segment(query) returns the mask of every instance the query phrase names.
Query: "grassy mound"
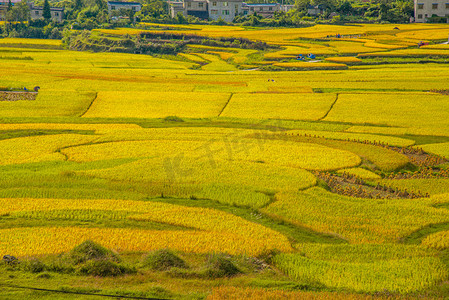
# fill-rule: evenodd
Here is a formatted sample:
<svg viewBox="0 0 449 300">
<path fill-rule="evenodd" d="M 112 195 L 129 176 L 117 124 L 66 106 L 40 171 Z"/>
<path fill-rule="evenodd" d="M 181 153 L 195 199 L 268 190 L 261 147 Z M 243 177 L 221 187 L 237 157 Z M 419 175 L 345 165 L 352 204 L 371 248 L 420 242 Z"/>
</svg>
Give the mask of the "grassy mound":
<svg viewBox="0 0 449 300">
<path fill-rule="evenodd" d="M 243 273 L 223 254 L 212 254 L 206 263 L 206 268 L 204 272 L 204 275 L 209 278 L 231 277 L 240 273 Z"/>
<path fill-rule="evenodd" d="M 104 247 L 89 240 L 87 240 L 82 243 L 74 248 L 68 253 L 68 257 L 74 264 L 78 264 L 86 262 L 92 260 L 111 260 L 115 262 L 120 262 L 120 259 L 117 254 L 114 253 L 110 250 Z"/>
<path fill-rule="evenodd" d="M 173 268 L 187 268 L 187 263 L 179 257 L 172 251 L 168 249 L 163 249 L 155 251 L 148 254 L 145 258 L 143 262 L 144 266 L 154 270 L 164 271 Z"/>
<path fill-rule="evenodd" d="M 131 273 L 135 273 L 135 269 L 129 268 L 125 266 L 119 264 L 110 260 L 98 259 L 100 260 L 89 260 L 79 268 L 78 272 L 83 275 L 87 275 L 103 277 L 114 276 L 118 276 Z"/>
</svg>

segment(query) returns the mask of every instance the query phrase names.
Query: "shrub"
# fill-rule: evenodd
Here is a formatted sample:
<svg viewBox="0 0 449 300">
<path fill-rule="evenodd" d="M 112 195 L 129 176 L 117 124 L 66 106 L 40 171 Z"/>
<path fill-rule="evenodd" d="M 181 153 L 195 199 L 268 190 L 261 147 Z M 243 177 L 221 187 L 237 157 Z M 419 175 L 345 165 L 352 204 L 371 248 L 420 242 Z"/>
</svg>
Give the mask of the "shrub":
<svg viewBox="0 0 449 300">
<path fill-rule="evenodd" d="M 223 254 L 212 254 L 208 259 L 206 265 L 206 269 L 204 275 L 209 278 L 231 277 L 242 272 Z"/>
<path fill-rule="evenodd" d="M 38 274 L 36 277 L 40 279 L 48 279 L 53 277 L 50 273 L 46 272 L 41 272 L 43 273 Z"/>
<path fill-rule="evenodd" d="M 185 121 L 181 118 L 177 116 L 168 116 L 164 118 L 165 121 L 172 122 L 183 122 Z"/>
<path fill-rule="evenodd" d="M 71 250 L 68 254 L 69 259 L 75 264 L 79 264 L 91 260 L 111 260 L 117 262 L 121 262 L 118 256 L 110 250 L 104 247 L 89 240 L 87 240 L 82 243 Z"/>
<path fill-rule="evenodd" d="M 79 268 L 79 273 L 83 275 L 88 275 L 104 277 L 111 276 L 118 276 L 130 273 L 135 273 L 135 270 L 119 264 L 115 262 L 108 260 L 102 259 L 97 260 L 89 260 Z"/>
<path fill-rule="evenodd" d="M 179 268 L 187 268 L 186 262 L 179 257 L 169 249 L 162 249 L 150 253 L 143 261 L 143 265 L 150 268 L 154 270 L 160 270 L 158 271 L 168 270 L 174 267 Z"/>
<path fill-rule="evenodd" d="M 45 270 L 46 268 L 45 264 L 39 260 L 34 258 L 28 261 L 24 262 L 23 267 L 23 269 L 29 272 L 35 273 L 39 273 Z"/>
</svg>

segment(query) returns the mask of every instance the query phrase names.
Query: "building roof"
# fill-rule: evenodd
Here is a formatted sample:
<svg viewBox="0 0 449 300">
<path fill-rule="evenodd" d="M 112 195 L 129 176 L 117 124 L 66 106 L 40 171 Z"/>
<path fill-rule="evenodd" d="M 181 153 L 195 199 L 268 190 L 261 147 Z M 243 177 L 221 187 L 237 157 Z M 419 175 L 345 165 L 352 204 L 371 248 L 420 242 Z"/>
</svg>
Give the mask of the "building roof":
<svg viewBox="0 0 449 300">
<path fill-rule="evenodd" d="M 111 5 L 141 5 L 140 3 L 136 2 L 128 2 L 112 1 L 108 1 L 107 3 Z"/>
<path fill-rule="evenodd" d="M 50 7 L 50 10 L 53 11 L 64 11 L 64 8 L 56 7 Z M 30 9 L 35 10 L 43 10 L 43 7 L 41 6 L 31 6 Z"/>
</svg>

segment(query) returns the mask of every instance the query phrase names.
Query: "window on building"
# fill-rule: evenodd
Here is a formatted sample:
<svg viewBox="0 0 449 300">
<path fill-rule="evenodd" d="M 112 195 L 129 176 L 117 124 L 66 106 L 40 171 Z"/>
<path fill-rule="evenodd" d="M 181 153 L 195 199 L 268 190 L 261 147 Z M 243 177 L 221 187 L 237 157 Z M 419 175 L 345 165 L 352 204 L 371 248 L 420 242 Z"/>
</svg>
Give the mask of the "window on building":
<svg viewBox="0 0 449 300">
<path fill-rule="evenodd" d="M 426 14 L 423 16 L 426 18 L 429 16 Z"/>
<path fill-rule="evenodd" d="M 115 6 L 111 6 L 111 10 L 115 10 Z"/>
<path fill-rule="evenodd" d="M 203 8 L 203 4 L 205 3 L 200 2 L 199 4 L 198 2 L 198 7 L 201 8 Z"/>
<path fill-rule="evenodd" d="M 433 3 L 432 5 L 432 9 L 438 9 L 438 3 Z"/>
<path fill-rule="evenodd" d="M 223 6 L 226 7 L 228 6 L 228 2 L 223 2 Z"/>
<path fill-rule="evenodd" d="M 419 3 L 418 5 L 418 9 L 424 9 L 424 4 L 423 3 Z"/>
<path fill-rule="evenodd" d="M 245 10 L 244 12 L 243 10 L 243 15 L 247 15 L 248 13 L 249 12 Z"/>
<path fill-rule="evenodd" d="M 261 7 L 260 6 L 259 11 L 263 11 L 263 7 Z"/>
<path fill-rule="evenodd" d="M 224 15 L 229 15 L 229 10 L 223 10 L 222 13 Z"/>
<path fill-rule="evenodd" d="M 236 3 L 235 7 L 236 15 L 237 13 L 238 15 L 239 7 Z"/>
<path fill-rule="evenodd" d="M 251 6 L 250 11 L 254 11 L 254 8 L 252 7 Z"/>
<path fill-rule="evenodd" d="M 136 11 L 136 7 L 132 7 L 132 11 Z"/>
<path fill-rule="evenodd" d="M 212 2 L 212 6 L 217 6 L 217 2 Z"/>
<path fill-rule="evenodd" d="M 187 4 L 188 9 L 189 8 L 191 8 L 191 3 L 189 1 Z"/>
<path fill-rule="evenodd" d="M 423 15 L 422 14 L 418 14 L 418 19 L 422 19 L 423 17 Z"/>
<path fill-rule="evenodd" d="M 218 10 L 211 10 L 211 15 L 217 15 L 218 14 Z"/>
<path fill-rule="evenodd" d="M 445 6 L 446 9 L 449 9 L 449 3 L 446 3 Z"/>
<path fill-rule="evenodd" d="M 57 12 L 54 13 L 55 16 L 59 16 L 59 13 Z"/>
<path fill-rule="evenodd" d="M 274 9 L 271 7 L 269 7 L 268 10 L 271 11 Z"/>
<path fill-rule="evenodd" d="M 39 15 L 39 11 L 35 11 L 35 15 Z"/>
</svg>

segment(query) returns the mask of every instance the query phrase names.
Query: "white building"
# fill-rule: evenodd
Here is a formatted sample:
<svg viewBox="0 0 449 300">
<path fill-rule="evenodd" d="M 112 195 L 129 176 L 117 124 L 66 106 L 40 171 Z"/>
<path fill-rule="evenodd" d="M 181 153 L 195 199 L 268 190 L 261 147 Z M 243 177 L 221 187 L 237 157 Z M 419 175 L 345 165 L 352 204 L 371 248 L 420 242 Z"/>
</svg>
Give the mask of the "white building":
<svg viewBox="0 0 449 300">
<path fill-rule="evenodd" d="M 109 1 L 107 2 L 108 12 L 110 13 L 113 11 L 122 9 L 131 10 L 134 12 L 137 12 L 141 10 L 142 6 L 140 3 L 134 2 L 125 2 L 113 1 Z"/>
<path fill-rule="evenodd" d="M 43 7 L 41 6 L 36 6 L 32 3 L 29 5 L 30 9 L 30 16 L 32 20 L 39 19 L 43 18 Z M 58 22 L 62 22 L 64 17 L 64 8 L 54 7 L 50 7 L 51 19 Z"/>
<path fill-rule="evenodd" d="M 449 19 L 449 0 L 414 0 L 415 22 L 420 23 L 426 22 L 430 17 L 434 16 L 445 17 Z"/>
<path fill-rule="evenodd" d="M 220 0 L 207 0 L 209 4 L 208 8 L 209 14 L 209 18 L 213 20 L 217 20 L 221 18 L 222 19 L 227 22 L 232 22 L 236 16 L 242 13 L 242 8 L 243 0 L 228 0 L 224 1 Z"/>
<path fill-rule="evenodd" d="M 273 17 L 274 13 L 280 11 L 281 11 L 281 5 L 278 3 L 255 3 L 251 4 L 243 3 L 243 7 L 242 5 L 244 15 L 251 15 L 256 13 L 256 14 L 266 18 L 269 17 Z"/>
</svg>

